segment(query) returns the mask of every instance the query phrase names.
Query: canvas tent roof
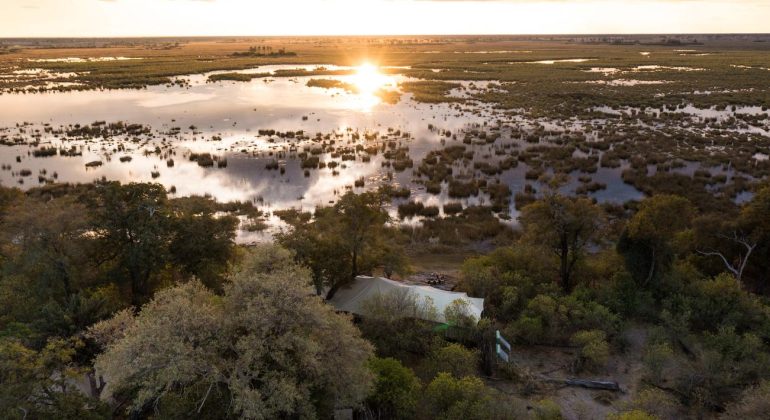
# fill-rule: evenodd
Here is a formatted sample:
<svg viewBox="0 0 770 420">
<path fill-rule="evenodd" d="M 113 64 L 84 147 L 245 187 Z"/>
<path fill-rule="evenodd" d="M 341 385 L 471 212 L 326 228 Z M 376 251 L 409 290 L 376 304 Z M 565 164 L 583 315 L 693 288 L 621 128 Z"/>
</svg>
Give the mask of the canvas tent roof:
<svg viewBox="0 0 770 420">
<path fill-rule="evenodd" d="M 444 309 L 454 301 L 460 299 L 469 303 L 470 312 L 477 320 L 481 319 L 481 314 L 483 310 L 484 298 L 471 298 L 466 293 L 450 292 L 427 286 L 403 284 L 389 279 L 364 276 L 358 276 L 353 283 L 346 288 L 340 289 L 329 302 L 339 310 L 355 314 L 362 315 L 362 304 L 370 298 L 378 294 L 386 294 L 395 290 L 406 289 L 417 295 L 418 299 L 422 300 L 427 297 L 431 299 L 438 312 L 439 321 L 444 323 Z"/>
</svg>

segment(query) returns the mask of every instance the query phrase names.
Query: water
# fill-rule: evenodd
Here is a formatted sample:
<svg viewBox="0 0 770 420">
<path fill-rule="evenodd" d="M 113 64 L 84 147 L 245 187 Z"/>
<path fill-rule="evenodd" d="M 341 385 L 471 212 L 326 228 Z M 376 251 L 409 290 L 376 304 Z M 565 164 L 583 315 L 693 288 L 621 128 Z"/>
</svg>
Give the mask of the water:
<svg viewBox="0 0 770 420">
<path fill-rule="evenodd" d="M 396 105 L 380 103 L 378 97 L 365 93 L 352 93 L 339 89 L 310 88 L 305 85 L 312 78 L 330 78 L 353 83 L 356 75 L 255 79 L 250 82 L 229 82 L 207 83 L 208 74 L 190 77 L 188 88 L 156 86 L 141 90 L 123 90 L 1 95 L 0 108 L 14 111 L 0 114 L 0 136 L 21 136 L 31 142 L 34 129 L 42 132 L 39 146 L 3 146 L 0 162 L 13 168 L 0 172 L 1 184 L 28 188 L 39 185 L 38 175 L 45 170 L 44 178 L 51 179 L 56 172 L 58 182 L 89 182 L 102 178 L 127 182 L 159 182 L 168 188 L 175 187 L 178 195 L 208 194 L 220 200 L 252 200 L 270 209 L 293 207 L 309 208 L 332 201 L 358 179 L 365 178 L 367 188 L 387 182 L 411 183 L 411 171 L 396 174 L 393 181 L 385 180 L 382 153 L 367 162 L 334 160 L 329 152 L 318 155 L 322 162 L 335 161 L 340 164 L 335 171 L 329 168 L 310 170 L 307 177 L 296 154 L 305 148 L 316 145 L 313 141 L 291 141 L 259 135 L 257 130 L 303 131 L 312 137 L 317 133 L 340 135 L 337 146 L 350 146 L 352 133 L 378 132 L 386 136 L 388 128 L 410 134 L 411 138 L 401 140 L 416 164 L 431 150 L 440 146 L 440 134 L 427 128 L 430 124 L 454 131 L 462 129 L 466 124 L 483 122 L 484 116 L 451 108 L 446 105 L 427 105 L 415 103 L 408 94 Z M 78 124 L 87 125 L 95 121 L 119 121 L 152 127 L 152 136 L 142 136 L 138 143 L 129 136 L 118 136 L 113 139 L 67 139 L 43 131 L 45 123 L 55 127 Z M 82 156 L 36 158 L 30 155 L 32 150 L 49 146 L 68 149 L 74 145 L 82 151 Z M 227 159 L 227 168 L 204 168 L 185 157 L 191 152 L 213 154 Z M 268 66 L 249 71 L 268 72 L 298 66 Z M 265 168 L 272 160 L 279 160 L 285 173 Z M 86 168 L 86 162 L 101 161 L 100 167 Z M 31 126 L 20 129 L 15 127 L 20 122 L 30 122 Z M 30 170 L 31 176 L 19 176 L 21 169 Z M 392 76 L 392 84 L 406 79 L 400 76 Z M 131 156 L 131 162 L 120 162 L 121 156 Z M 167 167 L 167 158 L 174 158 L 174 167 Z M 174 127 L 181 129 L 179 134 L 169 134 Z M 157 146 L 163 150 L 161 154 L 152 153 Z"/>
</svg>

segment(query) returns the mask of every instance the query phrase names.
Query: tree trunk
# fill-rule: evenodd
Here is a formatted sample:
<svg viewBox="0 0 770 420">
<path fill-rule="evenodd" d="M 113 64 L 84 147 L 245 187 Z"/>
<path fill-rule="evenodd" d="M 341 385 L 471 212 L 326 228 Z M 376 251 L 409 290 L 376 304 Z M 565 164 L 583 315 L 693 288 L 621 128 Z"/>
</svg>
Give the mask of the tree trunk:
<svg viewBox="0 0 770 420">
<path fill-rule="evenodd" d="M 654 275 L 656 263 L 656 253 L 655 248 L 652 248 L 652 252 L 650 266 L 648 273 L 648 275 L 646 279 L 645 284 L 646 285 L 650 283 Z"/>
<path fill-rule="evenodd" d="M 562 240 L 560 255 L 560 275 L 563 289 L 566 295 L 571 292 L 570 278 L 569 257 L 569 248 L 566 239 Z"/>
</svg>

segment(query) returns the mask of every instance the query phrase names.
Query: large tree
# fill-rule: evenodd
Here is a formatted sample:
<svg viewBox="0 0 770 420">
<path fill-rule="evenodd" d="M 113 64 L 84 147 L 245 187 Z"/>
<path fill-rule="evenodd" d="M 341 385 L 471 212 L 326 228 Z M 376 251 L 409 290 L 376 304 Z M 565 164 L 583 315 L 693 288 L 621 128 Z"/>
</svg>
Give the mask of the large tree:
<svg viewBox="0 0 770 420">
<path fill-rule="evenodd" d="M 720 263 L 722 267 L 735 276 L 739 281 L 743 281 L 744 274 L 749 267 L 750 260 L 760 263 L 767 260 L 768 242 L 770 242 L 770 185 L 766 185 L 758 189 L 751 201 L 745 204 L 738 215 L 731 217 L 725 217 L 721 214 L 711 214 L 700 217 L 695 225 L 699 247 L 698 251 L 701 255 L 712 257 Z"/>
<path fill-rule="evenodd" d="M 666 266 L 672 261 L 677 249 L 678 240 L 690 229 L 695 212 L 694 208 L 686 198 L 672 195 L 656 195 L 642 201 L 636 214 L 630 219 L 618 245 L 619 249 L 626 257 L 632 272 L 643 285 L 648 285 L 657 275 L 661 274 Z"/>
<path fill-rule="evenodd" d="M 387 234 L 385 227 L 390 218 L 384 207 L 386 196 L 378 192 L 370 192 L 359 194 L 348 192 L 334 206 L 317 208 L 311 219 L 295 212 L 284 212 L 284 219 L 293 226 L 291 230 L 278 236 L 279 243 L 295 251 L 298 260 L 310 267 L 318 292 L 328 287 L 327 299 L 333 297 L 339 289 L 349 283 L 358 275 L 383 262 L 388 265 L 392 262 L 385 251 L 389 249 L 397 253 L 399 248 L 390 248 L 385 245 Z"/>
<path fill-rule="evenodd" d="M 117 283 L 127 289 L 132 305 L 140 305 L 148 300 L 156 289 L 165 283 L 169 283 L 173 273 L 181 274 L 182 278 L 197 277 L 209 286 L 216 286 L 226 270 L 234 252 L 234 242 L 237 219 L 232 216 L 217 215 L 217 203 L 210 198 L 194 197 L 169 200 L 163 185 L 134 183 L 123 185 L 115 182 L 99 184 L 95 192 L 86 196 L 90 211 L 94 214 L 93 230 L 101 252 L 97 257 Z"/>
<path fill-rule="evenodd" d="M 308 271 L 293 263 L 290 253 L 274 247 L 257 248 L 225 287 L 224 296 L 219 296 L 196 281 L 161 291 L 135 316 L 125 311 L 91 329 L 92 335 L 106 345 L 106 351 L 97 357 L 95 368 L 109 380 L 106 396 L 115 395 L 129 398 L 129 411 L 140 412 L 151 409 L 216 418 L 240 417 L 245 418 L 328 417 L 332 408 L 357 406 L 368 394 L 373 381 L 366 362 L 372 355 L 372 349 L 346 316 L 337 314 L 312 292 Z"/>
<path fill-rule="evenodd" d="M 575 286 L 572 276 L 577 264 L 584 256 L 589 246 L 600 243 L 606 223 L 606 219 L 603 210 L 587 198 L 572 198 L 552 193 L 524 208 L 519 219 L 522 225 L 524 232 L 522 239 L 525 243 L 543 247 L 555 254 L 559 262 L 558 272 L 562 289 L 566 293 L 570 293 Z"/>
<path fill-rule="evenodd" d="M 90 197 L 89 203 L 95 215 L 94 230 L 99 239 L 103 252 L 102 261 L 110 265 L 113 276 L 128 285 L 132 305 L 138 305 L 146 301 L 150 296 L 157 280 L 155 276 L 163 267 L 169 259 L 167 245 L 171 236 L 170 216 L 165 188 L 159 184 L 150 184 L 134 183 L 124 185 L 115 182 L 98 185 L 96 193 Z"/>
</svg>

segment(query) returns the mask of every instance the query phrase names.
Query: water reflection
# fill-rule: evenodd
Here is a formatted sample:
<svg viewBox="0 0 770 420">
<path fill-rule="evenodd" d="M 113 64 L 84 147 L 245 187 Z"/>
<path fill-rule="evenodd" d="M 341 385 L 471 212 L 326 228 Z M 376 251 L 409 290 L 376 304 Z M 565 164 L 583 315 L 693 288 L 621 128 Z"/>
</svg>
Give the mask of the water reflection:
<svg viewBox="0 0 770 420">
<path fill-rule="evenodd" d="M 428 128 L 430 123 L 456 132 L 470 123 L 481 123 L 489 115 L 458 110 L 445 105 L 416 104 L 407 94 L 396 104 L 382 103 L 377 93 L 382 89 L 395 89 L 404 76 L 387 74 L 370 65 L 363 65 L 357 69 L 323 66 L 329 70 L 356 70 L 342 76 L 318 76 L 356 85 L 355 91 L 307 87 L 307 83 L 313 76 L 254 79 L 250 82 L 205 82 L 212 73 L 189 76 L 189 86 L 156 86 L 141 90 L 85 91 L 0 95 L 0 109 L 13 111 L 0 114 L 0 135 L 24 137 L 29 143 L 36 129 L 41 132 L 37 145 L 3 146 L 0 162 L 9 170 L 0 171 L 1 184 L 30 188 L 48 180 L 63 182 L 89 182 L 102 178 L 127 182 L 158 182 L 169 188 L 174 187 L 177 195 L 208 194 L 220 200 L 251 200 L 269 209 L 296 207 L 308 209 L 333 200 L 362 178 L 368 189 L 384 181 L 411 185 L 411 171 L 395 174 L 395 180 L 386 180 L 381 153 L 366 160 L 341 161 L 333 149 L 355 147 L 354 134 L 379 133 L 379 142 L 394 141 L 409 147 L 409 156 L 417 163 L 430 150 L 440 146 L 441 136 Z M 115 122 L 119 120 L 151 127 L 153 134 L 137 137 L 117 136 L 110 138 L 80 139 L 45 131 L 46 124 L 55 129 L 77 124 L 87 125 L 97 121 Z M 264 129 L 305 133 L 309 138 L 318 133 L 331 134 L 337 143 L 318 156 L 322 163 L 335 162 L 339 167 L 304 170 L 297 155 L 318 143 L 258 134 Z M 227 159 L 227 168 L 204 168 L 189 159 L 189 153 L 208 153 Z M 35 158 L 30 153 L 38 148 L 51 146 L 64 149 L 77 148 L 82 155 Z M 242 72 L 273 72 L 294 69 L 298 66 L 266 66 Z M 388 130 L 411 134 L 407 139 L 388 134 Z M 280 163 L 281 171 L 266 168 L 272 160 Z M 102 166 L 87 168 L 86 163 L 100 161 Z M 27 121 L 32 125 L 16 128 L 17 124 Z M 27 170 L 29 174 L 21 177 L 20 170 Z"/>
</svg>

